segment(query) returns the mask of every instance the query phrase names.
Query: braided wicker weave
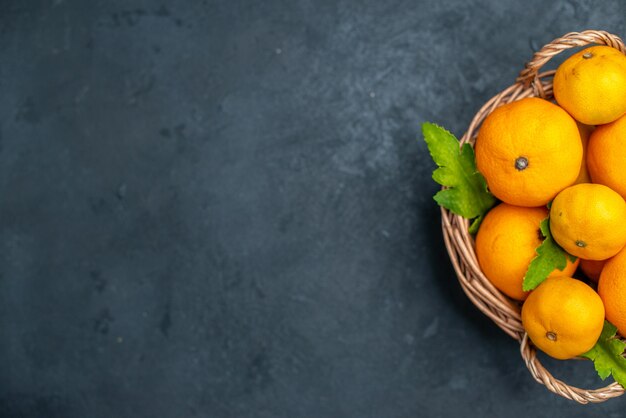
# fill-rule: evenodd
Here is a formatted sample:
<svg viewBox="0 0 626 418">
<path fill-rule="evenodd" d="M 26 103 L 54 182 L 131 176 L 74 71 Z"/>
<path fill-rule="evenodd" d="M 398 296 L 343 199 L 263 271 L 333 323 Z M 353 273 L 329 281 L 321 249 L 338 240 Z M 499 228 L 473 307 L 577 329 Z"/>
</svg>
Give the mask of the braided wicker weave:
<svg viewBox="0 0 626 418">
<path fill-rule="evenodd" d="M 536 355 L 536 350 L 522 327 L 520 311 L 521 307 L 520 303 L 507 297 L 493 286 L 480 270 L 475 252 L 473 239 L 468 230 L 469 225 L 467 220 L 442 208 L 442 225 L 445 244 L 461 286 L 467 296 L 481 311 L 495 322 L 503 331 L 520 342 L 520 353 L 535 380 L 556 394 L 583 404 L 591 402 L 601 402 L 624 394 L 624 388 L 616 383 L 597 389 L 583 389 L 571 386 L 555 378 L 542 366 Z M 542 66 L 554 56 L 567 49 L 590 44 L 608 45 L 626 54 L 626 48 L 619 37 L 603 31 L 588 30 L 581 32 L 572 32 L 552 41 L 536 53 L 520 74 L 515 83 L 492 98 L 478 111 L 461 140 L 462 144 L 467 143 L 474 144 L 479 127 L 486 116 L 499 106 L 527 97 L 540 97 L 552 100 L 552 77 L 556 71 L 539 72 Z"/>
</svg>

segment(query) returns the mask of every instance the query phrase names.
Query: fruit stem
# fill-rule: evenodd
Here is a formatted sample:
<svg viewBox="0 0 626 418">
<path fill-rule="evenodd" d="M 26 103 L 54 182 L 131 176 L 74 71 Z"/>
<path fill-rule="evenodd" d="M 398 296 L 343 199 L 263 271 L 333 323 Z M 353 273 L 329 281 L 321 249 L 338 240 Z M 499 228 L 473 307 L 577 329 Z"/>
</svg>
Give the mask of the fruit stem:
<svg viewBox="0 0 626 418">
<path fill-rule="evenodd" d="M 528 160 L 526 157 L 520 156 L 515 161 L 515 168 L 519 171 L 521 171 L 527 168 L 529 164 Z"/>
</svg>

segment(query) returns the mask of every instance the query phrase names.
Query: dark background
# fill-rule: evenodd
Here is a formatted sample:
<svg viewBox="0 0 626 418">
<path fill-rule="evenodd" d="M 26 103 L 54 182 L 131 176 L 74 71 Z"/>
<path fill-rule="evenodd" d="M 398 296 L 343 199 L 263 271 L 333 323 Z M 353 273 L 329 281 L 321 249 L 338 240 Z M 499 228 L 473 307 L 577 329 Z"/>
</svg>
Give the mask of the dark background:
<svg viewBox="0 0 626 418">
<path fill-rule="evenodd" d="M 430 178 L 433 167 L 420 135 L 421 121 L 439 122 L 459 136 L 483 102 L 511 83 L 535 49 L 566 32 L 594 28 L 625 35 L 626 5 L 620 1 L 369 1 L 276 0 L 252 1 L 40 1 L 0 0 L 0 417 L 298 417 L 623 416 L 625 399 L 584 407 L 553 395 L 532 379 L 519 356 L 517 344 L 477 311 L 460 290 L 442 243 L 438 209 L 431 197 L 437 188 Z M 585 388 L 602 386 L 589 362 L 546 362 L 557 376 Z"/>
</svg>

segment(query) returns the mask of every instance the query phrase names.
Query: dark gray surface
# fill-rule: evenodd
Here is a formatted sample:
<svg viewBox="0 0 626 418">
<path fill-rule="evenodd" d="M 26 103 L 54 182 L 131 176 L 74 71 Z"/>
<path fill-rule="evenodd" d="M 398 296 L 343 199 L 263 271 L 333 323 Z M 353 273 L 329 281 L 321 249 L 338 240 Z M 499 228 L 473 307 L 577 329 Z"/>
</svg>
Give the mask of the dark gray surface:
<svg viewBox="0 0 626 418">
<path fill-rule="evenodd" d="M 517 345 L 476 310 L 459 289 L 442 243 L 429 159 L 419 133 L 420 122 L 434 120 L 460 135 L 481 103 L 512 82 L 535 48 L 568 31 L 597 27 L 624 35 L 626 7 L 619 1 L 453 1 L 218 1 L 2 1 L 0 12 L 0 417 L 403 417 L 494 416 L 623 416 L 624 399 L 583 407 L 554 396 L 533 381 L 519 357 Z M 587 362 L 547 362 L 555 374 L 581 386 L 601 386 Z"/>
</svg>

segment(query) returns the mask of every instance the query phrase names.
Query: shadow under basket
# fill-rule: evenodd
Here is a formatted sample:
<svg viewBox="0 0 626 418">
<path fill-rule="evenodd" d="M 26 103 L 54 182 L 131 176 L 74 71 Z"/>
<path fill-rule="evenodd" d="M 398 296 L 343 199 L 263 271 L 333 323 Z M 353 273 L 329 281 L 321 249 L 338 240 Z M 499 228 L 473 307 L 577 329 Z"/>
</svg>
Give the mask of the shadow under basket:
<svg viewBox="0 0 626 418">
<path fill-rule="evenodd" d="M 471 301 L 506 333 L 520 342 L 520 354 L 534 379 L 556 394 L 583 404 L 603 402 L 624 394 L 624 388 L 615 382 L 599 389 L 584 389 L 571 386 L 555 377 L 543 367 L 536 355 L 536 349 L 521 325 L 521 303 L 509 298 L 493 286 L 480 269 L 476 256 L 473 238 L 468 231 L 470 221 L 452 213 L 442 207 L 442 226 L 445 245 L 462 289 Z M 626 54 L 626 49 L 622 40 L 618 36 L 602 31 L 588 30 L 581 32 L 572 32 L 552 41 L 536 52 L 520 74 L 515 83 L 492 98 L 480 109 L 471 122 L 467 131 L 461 139 L 461 144 L 469 143 L 473 146 L 480 126 L 484 119 L 499 106 L 528 97 L 539 97 L 549 100 L 553 99 L 552 80 L 555 70 L 540 72 L 541 68 L 554 56 L 567 49 L 593 44 L 610 46 Z"/>
</svg>

